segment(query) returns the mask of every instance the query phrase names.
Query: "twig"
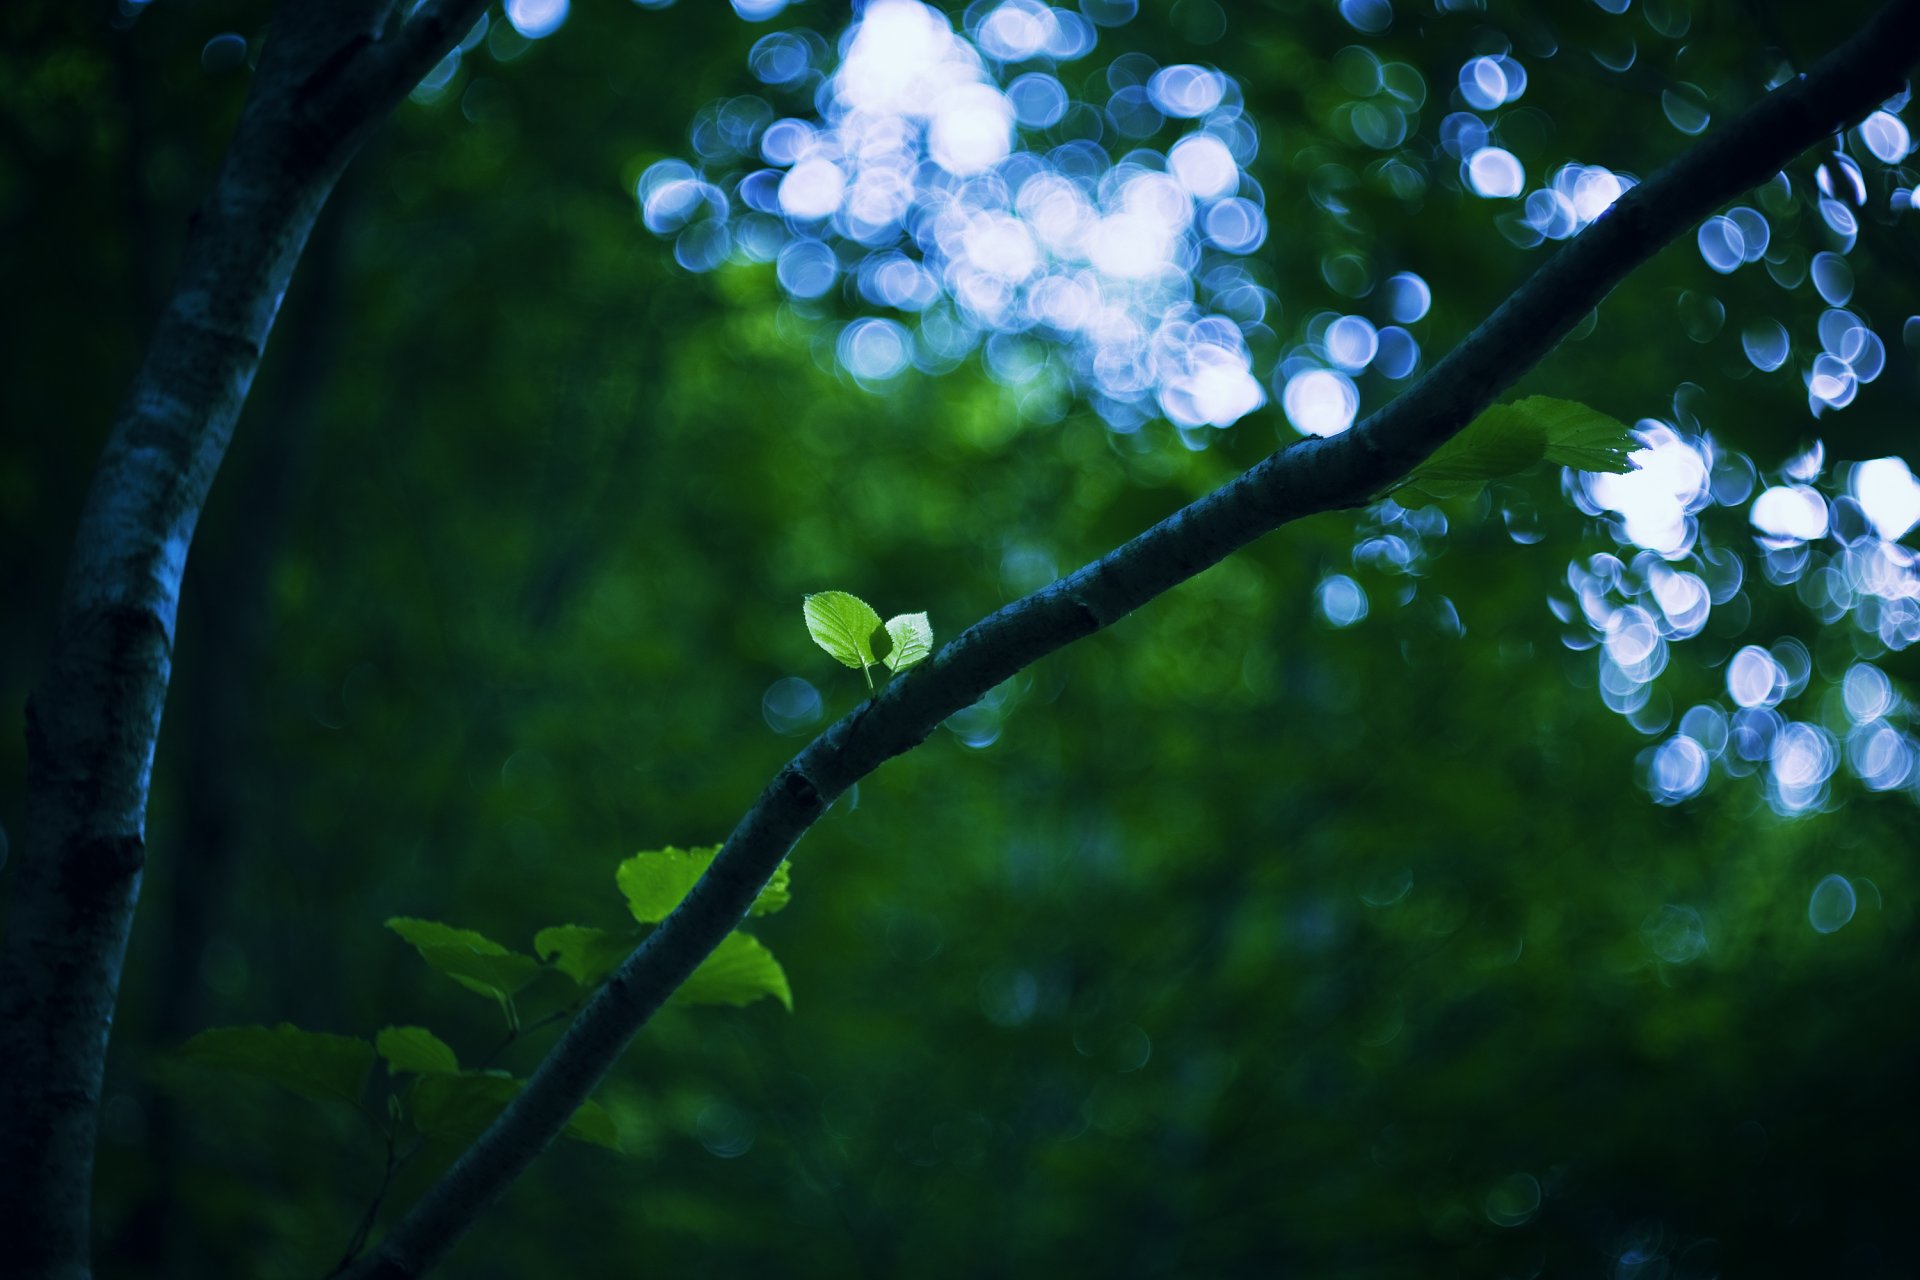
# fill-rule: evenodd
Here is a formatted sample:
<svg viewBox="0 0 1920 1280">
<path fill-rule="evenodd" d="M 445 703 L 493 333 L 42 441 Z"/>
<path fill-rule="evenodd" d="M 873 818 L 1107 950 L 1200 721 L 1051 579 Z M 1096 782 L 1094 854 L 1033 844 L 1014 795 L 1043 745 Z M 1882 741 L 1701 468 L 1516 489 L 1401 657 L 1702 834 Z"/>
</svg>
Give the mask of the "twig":
<svg viewBox="0 0 1920 1280">
<path fill-rule="evenodd" d="M 385 1139 L 385 1161 L 381 1180 L 367 1208 L 360 1219 L 340 1261 L 329 1274 L 329 1279 L 346 1271 L 361 1254 L 400 1166 L 412 1155 L 411 1151 L 405 1156 L 397 1156 L 393 1134 L 389 1131 L 383 1135 Z"/>
</svg>

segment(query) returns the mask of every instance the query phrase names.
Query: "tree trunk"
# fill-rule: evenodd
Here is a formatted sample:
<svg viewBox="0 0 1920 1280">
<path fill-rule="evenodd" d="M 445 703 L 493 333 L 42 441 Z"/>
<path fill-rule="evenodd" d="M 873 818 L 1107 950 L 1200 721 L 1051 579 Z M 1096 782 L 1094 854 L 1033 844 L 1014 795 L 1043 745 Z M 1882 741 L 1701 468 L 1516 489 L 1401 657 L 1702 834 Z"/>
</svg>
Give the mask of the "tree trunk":
<svg viewBox="0 0 1920 1280">
<path fill-rule="evenodd" d="M 192 535 L 302 249 L 338 176 L 370 131 L 485 9 L 474 0 L 431 1 L 389 32 L 390 0 L 340 0 L 323 6 L 289 2 L 278 15 L 214 187 L 192 219 L 180 273 L 105 445 L 84 505 L 61 599 L 51 668 L 27 704 L 28 794 L 22 838 L 13 860 L 6 934 L 0 945 L 0 1164 L 10 1183 L 0 1202 L 0 1229 L 13 1275 L 25 1280 L 81 1280 L 88 1275 L 92 1157 L 106 1046 L 145 858 L 145 816 L 150 775 L 169 678 L 180 582 Z"/>
<path fill-rule="evenodd" d="M 80 1276 L 86 1273 L 92 1150 L 105 1047 L 145 856 L 145 813 L 153 755 L 168 683 L 179 584 L 195 524 L 254 375 L 281 297 L 335 173 L 291 173 L 273 132 L 248 119 L 242 126 L 212 194 L 195 216 L 183 270 L 107 443 L 86 500 L 63 594 L 53 666 L 27 705 L 28 799 L 0 973 L 0 1165 L 21 1176 L 0 1212 L 0 1227 L 25 1275 Z"/>
</svg>

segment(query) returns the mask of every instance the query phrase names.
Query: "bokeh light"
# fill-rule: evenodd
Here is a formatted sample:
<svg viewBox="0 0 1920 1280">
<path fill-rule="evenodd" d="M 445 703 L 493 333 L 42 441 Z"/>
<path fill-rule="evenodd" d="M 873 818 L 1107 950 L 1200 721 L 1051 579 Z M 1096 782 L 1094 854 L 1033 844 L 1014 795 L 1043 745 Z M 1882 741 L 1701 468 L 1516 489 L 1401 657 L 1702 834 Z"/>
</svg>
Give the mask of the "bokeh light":
<svg viewBox="0 0 1920 1280">
<path fill-rule="evenodd" d="M 797 314 L 837 335 L 826 349 L 848 382 L 875 393 L 973 361 L 1039 422 L 1076 397 L 1121 436 L 1163 419 L 1190 450 L 1273 402 L 1293 434 L 1325 437 L 1351 430 L 1367 401 L 1418 375 L 1435 300 L 1427 275 L 1348 243 L 1314 251 L 1322 300 L 1288 311 L 1267 257 L 1299 253 L 1295 237 L 1278 244 L 1261 180 L 1262 133 L 1230 68 L 1124 52 L 1091 77 L 1074 67 L 1137 11 L 1131 0 L 1093 0 L 1073 8 L 1030 0 L 975 4 L 959 20 L 916 0 L 873 0 L 841 32 L 772 31 L 755 41 L 746 69 L 767 96 L 719 99 L 695 121 L 690 157 L 651 163 L 635 187 L 643 222 L 689 271 L 766 262 Z M 1920 586 L 1906 536 L 1920 521 L 1920 484 L 1899 456 L 1829 469 L 1818 441 L 1771 472 L 1718 443 L 1677 394 L 1672 411 L 1641 419 L 1629 474 L 1565 473 L 1562 493 L 1609 534 L 1616 550 L 1575 558 L 1553 607 L 1571 649 L 1593 652 L 1597 696 L 1649 739 L 1637 776 L 1657 803 L 1695 803 L 1720 775 L 1753 779 L 1775 811 L 1789 817 L 1829 807 L 1839 778 L 1873 790 L 1920 789 L 1907 703 L 1873 658 L 1920 643 Z M 1696 343 L 1730 342 L 1743 370 L 1799 377 L 1810 420 L 1851 407 L 1888 367 L 1887 342 L 1853 300 L 1862 285 L 1851 262 L 1873 165 L 1902 165 L 1913 148 L 1894 101 L 1848 135 L 1857 141 L 1705 218 L 1693 232 L 1697 282 L 1676 294 L 1675 322 Z M 1370 176 L 1414 208 L 1441 182 L 1432 157 L 1457 168 L 1458 191 L 1493 203 L 1492 228 L 1523 251 L 1575 237 L 1640 181 L 1614 166 L 1540 152 L 1526 128 L 1529 72 L 1509 47 L 1488 43 L 1443 74 L 1448 105 L 1431 112 L 1423 72 L 1361 42 L 1341 50 L 1330 68 L 1333 129 L 1381 159 Z M 1450 600 L 1375 585 L 1372 573 L 1415 580 L 1448 534 L 1442 510 L 1387 501 L 1371 506 L 1355 532 L 1352 573 L 1328 574 L 1312 592 L 1315 616 L 1335 629 L 1417 606 L 1455 635 L 1464 628 Z M 1825 626 L 1849 622 L 1861 636 L 1859 662 L 1826 672 L 1792 635 L 1743 636 L 1759 591 L 1784 591 Z M 1303 195 L 1330 220 L 1352 217 L 1356 173 L 1328 162 L 1308 173 Z M 1825 304 L 1814 325 L 1736 301 L 1735 281 L 1768 281 Z M 1683 134 L 1704 131 L 1714 115 L 1704 89 L 1674 80 L 1658 109 Z M 1503 494 L 1486 509 L 1523 546 L 1542 539 L 1540 511 L 1517 494 Z M 1001 734 L 1002 709 L 987 700 L 948 722 L 965 744 L 989 747 Z M 1397 15 L 1388 0 L 1344 0 L 1338 12 L 1363 40 L 1391 29 Z M 1632 68 L 1635 52 L 1594 52 L 1602 67 Z M 1704 669 L 1711 687 L 1678 688 Z"/>
</svg>

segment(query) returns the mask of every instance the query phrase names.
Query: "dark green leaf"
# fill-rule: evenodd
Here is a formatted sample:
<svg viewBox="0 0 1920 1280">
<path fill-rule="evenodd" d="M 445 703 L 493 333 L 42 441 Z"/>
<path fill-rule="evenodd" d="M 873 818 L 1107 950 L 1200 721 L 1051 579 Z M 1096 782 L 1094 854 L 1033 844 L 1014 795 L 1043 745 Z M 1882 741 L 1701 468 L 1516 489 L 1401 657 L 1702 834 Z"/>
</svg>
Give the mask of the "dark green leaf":
<svg viewBox="0 0 1920 1280">
<path fill-rule="evenodd" d="M 285 1022 L 276 1027 L 250 1026 L 210 1029 L 191 1038 L 181 1050 L 184 1059 L 196 1065 L 223 1069 L 260 1078 L 303 1097 L 358 1106 L 374 1056 L 374 1046 L 363 1039 L 307 1031 Z"/>
<path fill-rule="evenodd" d="M 394 918 L 388 920 L 385 925 L 414 946 L 428 965 L 476 993 L 492 997 L 504 1003 L 541 973 L 541 965 L 533 957 L 513 952 L 478 933 L 420 919 Z"/>
<path fill-rule="evenodd" d="M 428 1030 L 418 1027 L 389 1027 L 378 1033 L 375 1043 L 380 1056 L 386 1060 L 391 1074 L 410 1073 L 424 1075 L 457 1074 L 460 1069 L 457 1057 L 453 1049 Z"/>
<path fill-rule="evenodd" d="M 407 1112 L 416 1128 L 427 1138 L 464 1144 L 482 1132 L 522 1089 L 524 1082 L 499 1073 L 466 1073 L 458 1075 L 422 1076 L 408 1095 Z M 591 1099 L 576 1110 L 564 1131 L 569 1137 L 619 1150 L 618 1134 L 607 1112 Z"/>
<path fill-rule="evenodd" d="M 1634 468 L 1626 457 L 1638 445 L 1627 428 L 1613 418 L 1576 402 L 1534 395 L 1510 404 L 1492 406 L 1415 468 L 1400 485 L 1440 498 L 1473 491 L 1486 481 L 1522 472 L 1542 460 L 1587 471 L 1627 472 Z"/>
<path fill-rule="evenodd" d="M 1530 396 L 1515 407 L 1528 406 L 1537 416 L 1546 434 L 1546 458 L 1549 463 L 1584 471 L 1623 474 L 1637 469 L 1628 456 L 1641 446 L 1626 426 L 1614 418 L 1577 402 Z"/>
</svg>

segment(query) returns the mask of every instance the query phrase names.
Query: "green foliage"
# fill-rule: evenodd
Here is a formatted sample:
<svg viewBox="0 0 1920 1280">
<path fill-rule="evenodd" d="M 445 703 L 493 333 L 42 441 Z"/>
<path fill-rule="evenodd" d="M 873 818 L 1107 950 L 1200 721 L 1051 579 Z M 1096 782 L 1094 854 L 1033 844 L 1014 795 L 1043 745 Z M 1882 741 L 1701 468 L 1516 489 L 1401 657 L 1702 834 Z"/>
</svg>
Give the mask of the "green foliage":
<svg viewBox="0 0 1920 1280">
<path fill-rule="evenodd" d="M 524 1087 L 524 1082 L 501 1072 L 468 1072 L 451 1075 L 434 1075 L 421 1077 L 407 1096 L 406 1113 L 414 1127 L 425 1137 L 450 1143 L 467 1143 L 487 1126 Z M 575 1139 L 616 1150 L 621 1146 L 617 1130 L 606 1110 L 591 1100 L 577 1109 L 562 1132 Z"/>
<path fill-rule="evenodd" d="M 830 591 L 806 595 L 802 606 L 808 629 L 814 642 L 845 666 L 861 670 L 867 677 L 869 688 L 873 688 L 869 667 L 882 664 L 896 675 L 924 661 L 932 652 L 933 632 L 926 612 L 897 615 L 883 624 L 877 612 L 862 600 L 846 592 Z M 876 658 L 876 641 L 884 641 L 884 653 Z"/>
<path fill-rule="evenodd" d="M 784 970 L 766 947 L 749 934 L 731 932 L 675 994 L 675 1002 L 692 1005 L 715 1004 L 742 1006 L 768 996 L 776 998 L 791 1012 L 793 1006 L 790 987 Z"/>
<path fill-rule="evenodd" d="M 1628 456 L 1637 446 L 1630 431 L 1620 422 L 1583 404 L 1544 396 L 1530 396 L 1509 404 L 1493 405 L 1410 472 L 1399 488 L 1418 490 L 1439 498 L 1474 492 L 1487 481 L 1518 474 L 1543 461 L 1584 471 L 1624 473 L 1635 469 Z"/>
<path fill-rule="evenodd" d="M 744 1005 L 770 995 L 792 1010 L 791 992 L 784 970 L 766 947 L 753 937 L 736 931 L 729 935 L 674 996 L 678 1003 Z M 636 854 L 620 863 L 616 879 L 634 918 L 645 925 L 662 922 L 712 864 L 720 845 L 685 850 L 673 847 Z M 779 911 L 790 902 L 790 868 L 783 862 L 749 908 L 750 916 L 763 916 Z M 600 939 L 578 939 L 582 946 L 606 946 Z"/>
<path fill-rule="evenodd" d="M 721 847 L 717 845 L 688 849 L 672 847 L 638 853 L 621 862 L 615 879 L 635 920 L 644 924 L 658 924 L 676 907 L 711 864 Z M 787 905 L 790 899 L 790 865 L 783 862 L 749 908 L 749 914 L 757 916 L 775 913 Z"/>
<path fill-rule="evenodd" d="M 387 1063 L 389 1077 L 411 1076 L 411 1084 L 387 1098 L 388 1141 L 407 1131 L 447 1144 L 471 1141 L 517 1094 L 525 1083 L 498 1069 L 463 1070 L 454 1047 L 421 1026 L 388 1026 L 373 1041 L 310 1032 L 282 1023 L 278 1028 L 236 1027 L 208 1030 L 192 1038 L 179 1053 L 186 1063 L 259 1077 L 307 1098 L 358 1105 L 375 1055 Z M 512 951 L 474 931 L 414 918 L 394 917 L 385 926 L 413 945 L 428 965 L 470 989 L 497 999 L 509 1017 L 509 1046 L 523 1034 L 512 999 L 549 967 L 584 987 L 597 986 L 638 944 L 638 933 L 571 924 L 541 928 L 533 941 L 538 960 Z M 730 933 L 672 997 L 675 1004 L 743 1006 L 771 996 L 792 1011 L 791 985 L 782 966 L 758 939 L 737 931 Z M 711 865 L 721 846 L 682 849 L 671 847 L 636 854 L 620 862 L 615 880 L 635 920 L 648 926 L 661 923 Z M 570 1119 L 564 1132 L 580 1141 L 620 1150 L 621 1136 L 609 1112 L 589 1100 Z M 790 902 L 790 869 L 784 862 L 753 902 L 749 915 L 766 916 Z M 565 1005 L 541 1021 L 555 1021 L 572 1011 Z"/>
<path fill-rule="evenodd" d="M 196 1066 L 220 1069 L 262 1079 L 303 1097 L 358 1106 L 376 1048 L 364 1039 L 307 1031 L 285 1022 L 275 1027 L 247 1026 L 210 1029 L 193 1036 L 180 1050 L 182 1058 Z"/>
<path fill-rule="evenodd" d="M 512 997 L 537 978 L 542 968 L 535 958 L 512 951 L 474 931 L 451 927 L 437 922 L 397 916 L 386 921 L 386 927 L 413 945 L 427 964 L 469 990 L 499 1001 L 505 1007 L 511 1004 Z"/>
<path fill-rule="evenodd" d="M 455 1050 L 424 1027 L 387 1027 L 376 1035 L 375 1044 L 380 1056 L 387 1061 L 390 1074 L 443 1075 L 459 1074 L 460 1068 Z"/>
<path fill-rule="evenodd" d="M 639 934 L 631 932 L 615 932 L 587 926 L 561 925 L 542 929 L 535 936 L 534 943 L 536 955 L 582 986 L 595 986 L 617 967 L 638 943 Z"/>
</svg>

